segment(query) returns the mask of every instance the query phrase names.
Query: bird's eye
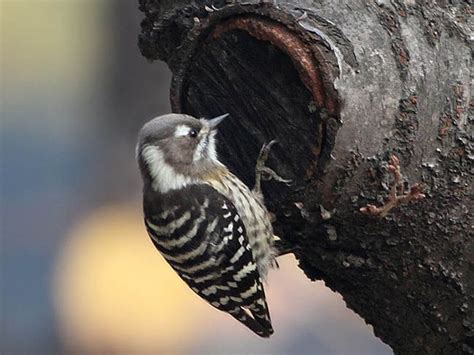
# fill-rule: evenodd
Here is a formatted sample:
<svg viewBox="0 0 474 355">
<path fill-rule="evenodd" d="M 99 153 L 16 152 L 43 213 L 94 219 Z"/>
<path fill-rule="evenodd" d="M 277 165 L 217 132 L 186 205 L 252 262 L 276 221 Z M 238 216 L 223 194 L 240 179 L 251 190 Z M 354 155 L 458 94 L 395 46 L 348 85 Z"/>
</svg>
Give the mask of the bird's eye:
<svg viewBox="0 0 474 355">
<path fill-rule="evenodd" d="M 198 133 L 195 129 L 193 129 L 189 131 L 189 136 L 193 138 L 197 137 Z"/>
</svg>

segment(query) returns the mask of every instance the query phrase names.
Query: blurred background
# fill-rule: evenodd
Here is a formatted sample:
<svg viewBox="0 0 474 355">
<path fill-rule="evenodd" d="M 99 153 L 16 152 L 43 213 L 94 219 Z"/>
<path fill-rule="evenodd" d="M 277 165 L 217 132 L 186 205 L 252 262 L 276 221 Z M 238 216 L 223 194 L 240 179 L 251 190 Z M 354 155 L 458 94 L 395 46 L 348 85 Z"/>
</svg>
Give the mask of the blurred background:
<svg viewBox="0 0 474 355">
<path fill-rule="evenodd" d="M 1 166 L 0 343 L 0 353 L 5 354 L 88 353 L 161 354 L 391 354 L 391 349 L 374 336 L 372 328 L 346 306 L 340 295 L 326 288 L 322 282 L 312 283 L 305 278 L 292 256 L 282 257 L 280 269 L 271 273 L 267 287 L 267 292 L 276 334 L 269 340 L 259 339 L 230 317 L 210 307 L 185 286 L 163 261 L 148 239 L 141 219 L 140 182 L 134 158 L 135 137 L 141 125 L 152 117 L 169 112 L 168 93 L 170 74 L 163 62 L 148 63 L 140 54 L 136 44 L 141 16 L 135 0 L 0 0 L 1 46 L 1 124 L 0 149 Z"/>
</svg>

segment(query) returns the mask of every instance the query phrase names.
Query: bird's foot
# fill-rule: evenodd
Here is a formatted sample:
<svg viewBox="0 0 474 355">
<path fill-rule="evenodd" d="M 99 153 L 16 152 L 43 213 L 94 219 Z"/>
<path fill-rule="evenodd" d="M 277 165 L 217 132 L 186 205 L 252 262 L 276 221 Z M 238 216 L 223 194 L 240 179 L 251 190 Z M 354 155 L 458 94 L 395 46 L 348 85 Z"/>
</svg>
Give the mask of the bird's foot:
<svg viewBox="0 0 474 355">
<path fill-rule="evenodd" d="M 261 194 L 261 182 L 262 180 L 266 181 L 273 180 L 289 185 L 292 183 L 292 180 L 282 178 L 273 170 L 265 165 L 269 155 L 272 146 L 278 141 L 273 140 L 268 143 L 263 145 L 258 156 L 255 171 L 256 177 L 255 182 L 255 186 L 253 190 L 256 194 Z"/>
<path fill-rule="evenodd" d="M 378 207 L 369 203 L 367 206 L 360 208 L 360 212 L 370 215 L 376 216 L 380 218 L 387 216 L 390 211 L 395 207 L 425 198 L 425 196 L 422 192 L 421 184 L 416 184 L 411 187 L 409 192 L 405 193 L 403 186 L 402 177 L 400 166 L 400 161 L 398 157 L 393 154 L 390 159 L 389 170 L 394 177 L 394 182 L 390 190 L 389 200 L 383 205 Z"/>
</svg>

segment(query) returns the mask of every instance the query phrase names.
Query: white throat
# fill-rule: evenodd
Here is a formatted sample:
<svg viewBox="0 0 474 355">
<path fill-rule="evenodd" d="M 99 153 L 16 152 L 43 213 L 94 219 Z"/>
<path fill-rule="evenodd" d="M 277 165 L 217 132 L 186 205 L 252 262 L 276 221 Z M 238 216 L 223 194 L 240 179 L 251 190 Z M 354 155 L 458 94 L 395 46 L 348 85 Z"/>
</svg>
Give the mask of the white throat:
<svg viewBox="0 0 474 355">
<path fill-rule="evenodd" d="M 157 146 L 145 146 L 142 151 L 142 155 L 152 179 L 152 186 L 153 190 L 163 193 L 169 192 L 169 191 L 183 188 L 191 184 L 196 184 L 197 180 L 176 172 L 174 168 L 165 161 L 163 153 Z"/>
<path fill-rule="evenodd" d="M 193 162 L 196 162 L 200 160 L 205 157 L 210 160 L 217 164 L 220 164 L 217 157 L 216 146 L 216 140 L 215 136 L 217 131 L 211 131 L 207 125 L 203 125 L 200 135 L 201 139 L 194 152 L 193 158 Z"/>
</svg>

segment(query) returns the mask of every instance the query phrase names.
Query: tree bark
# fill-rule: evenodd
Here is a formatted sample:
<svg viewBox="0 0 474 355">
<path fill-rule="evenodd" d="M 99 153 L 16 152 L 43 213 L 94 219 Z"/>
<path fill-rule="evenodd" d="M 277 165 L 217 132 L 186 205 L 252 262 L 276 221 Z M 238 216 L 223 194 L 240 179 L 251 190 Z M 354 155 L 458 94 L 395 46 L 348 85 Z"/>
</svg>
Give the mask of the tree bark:
<svg viewBox="0 0 474 355">
<path fill-rule="evenodd" d="M 342 294 L 347 304 L 373 326 L 376 334 L 399 354 L 443 354 L 474 353 L 474 265 L 472 197 L 473 173 L 472 109 L 474 105 L 470 95 L 470 71 L 472 52 L 468 29 L 471 1 L 376 0 L 330 1 L 188 1 L 140 0 L 140 8 L 145 14 L 138 46 L 149 60 L 166 60 L 173 73 L 170 97 L 174 111 L 209 117 L 228 112 L 232 116 L 222 126 L 219 135 L 222 160 L 251 187 L 258 150 L 264 142 L 277 138 L 279 145 L 272 151 L 269 165 L 282 176 L 294 180 L 290 187 L 270 181 L 263 186 L 268 208 L 275 214 L 275 231 L 294 252 L 301 268 L 311 280 L 322 279 L 328 286 Z M 399 158 L 402 185 L 392 190 L 396 167 L 393 159 Z M 392 195 L 385 217 L 367 204 L 383 206 Z M 411 193 L 402 193 L 417 183 L 423 188 L 424 199 L 410 198 L 421 193 L 415 186 Z M 409 204 L 398 205 L 390 191 L 394 192 Z"/>
</svg>

